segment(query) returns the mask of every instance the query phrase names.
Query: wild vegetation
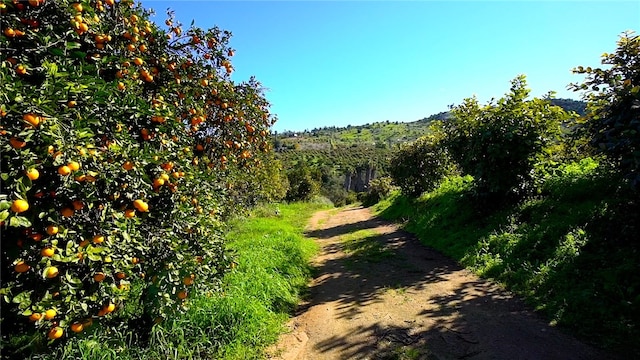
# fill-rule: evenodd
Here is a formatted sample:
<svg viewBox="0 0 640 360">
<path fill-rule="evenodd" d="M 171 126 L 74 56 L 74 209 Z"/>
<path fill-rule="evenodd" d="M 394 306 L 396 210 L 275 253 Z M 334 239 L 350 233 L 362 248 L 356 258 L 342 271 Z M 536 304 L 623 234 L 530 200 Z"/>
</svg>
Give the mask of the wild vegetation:
<svg viewBox="0 0 640 360">
<path fill-rule="evenodd" d="M 423 242 L 440 250 L 481 274 L 498 280 L 523 296 L 554 323 L 563 326 L 593 342 L 617 352 L 637 352 L 640 320 L 640 277 L 635 269 L 640 261 L 637 237 L 637 224 L 640 217 L 638 198 L 637 128 L 640 104 L 640 68 L 636 60 L 640 52 L 640 36 L 625 32 L 620 38 L 616 53 L 603 55 L 603 64 L 611 65 L 608 69 L 575 68 L 575 72 L 588 74 L 583 84 L 571 85 L 575 90 L 586 90 L 587 110 L 582 118 L 553 105 L 549 99 L 528 99 L 523 76 L 513 80 L 510 92 L 497 102 L 480 106 L 475 99 L 467 99 L 451 111 L 452 117 L 437 128 L 442 137 L 429 136 L 407 145 L 397 152 L 394 165 L 401 161 L 414 165 L 392 167 L 391 175 L 402 191 L 379 204 L 378 209 L 384 218 L 407 221 L 407 229 L 418 234 Z M 451 174 L 451 162 L 456 170 Z"/>
<path fill-rule="evenodd" d="M 588 75 L 583 83 L 570 86 L 585 93 L 586 104 L 566 99 L 529 99 L 524 76 L 514 79 L 505 98 L 482 106 L 473 98 L 447 111 L 409 124 L 386 122 L 338 129 L 329 128 L 270 136 L 274 120 L 260 84 L 253 78 L 239 84 L 231 81 L 233 49 L 228 46 L 231 33 L 220 29 L 185 28 L 168 12 L 165 30 L 149 20 L 150 12 L 130 0 L 30 1 L 2 0 L 0 4 L 0 109 L 1 189 L 0 193 L 2 329 L 2 358 L 209 358 L 259 358 L 261 349 L 275 339 L 286 313 L 292 309 L 309 274 L 306 263 L 314 247 L 302 238 L 301 225 L 317 205 L 294 204 L 257 208 L 262 220 L 243 218 L 245 211 L 259 204 L 313 199 L 320 192 L 338 205 L 361 200 L 368 204 L 384 199 L 378 209 L 384 217 L 408 220 L 408 228 L 432 245 L 484 275 L 494 277 L 524 296 L 552 321 L 604 346 L 637 351 L 640 299 L 638 224 L 640 77 L 640 38 L 631 32 L 623 34 L 614 53 L 603 55 L 604 68 L 577 67 L 574 72 Z M 375 169 L 377 176 L 359 196 L 344 187 L 346 173 Z"/>
<path fill-rule="evenodd" d="M 301 171 L 296 167 L 305 167 L 318 186 L 311 187 L 338 205 L 365 199 L 368 195 L 350 192 L 345 189 L 345 176 L 369 169 L 375 169 L 376 177 L 386 177 L 391 172 L 405 168 L 408 176 L 405 180 L 399 181 L 397 185 L 416 187 L 415 191 L 420 192 L 425 190 L 426 182 L 430 182 L 435 186 L 438 179 L 428 180 L 423 171 L 413 172 L 413 166 L 434 167 L 425 161 L 416 157 L 402 155 L 402 152 L 421 151 L 413 148 L 410 144 L 414 142 L 422 147 L 427 146 L 426 142 L 432 142 L 435 136 L 442 139 L 440 128 L 444 125 L 451 122 L 453 111 L 446 111 L 413 122 L 401 123 L 388 121 L 357 126 L 317 128 L 309 131 L 297 132 L 288 131 L 272 135 L 277 156 L 288 173 Z M 556 105 L 571 113 L 575 111 L 576 116 L 584 114 L 586 103 L 569 99 L 548 99 L 551 105 Z M 433 143 L 433 151 L 440 151 L 445 148 Z M 431 161 L 445 161 L 431 157 Z M 288 199 L 296 198 L 292 193 Z M 365 191 L 371 188 L 367 185 Z M 308 198 L 302 195 L 300 199 Z M 412 178 L 411 173 L 417 174 Z"/>
</svg>

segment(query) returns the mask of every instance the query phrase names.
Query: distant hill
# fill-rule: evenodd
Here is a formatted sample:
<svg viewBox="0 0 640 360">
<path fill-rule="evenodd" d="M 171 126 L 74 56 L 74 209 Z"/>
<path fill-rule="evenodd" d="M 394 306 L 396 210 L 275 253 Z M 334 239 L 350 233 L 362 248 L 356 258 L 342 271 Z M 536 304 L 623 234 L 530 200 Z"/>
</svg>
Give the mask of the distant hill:
<svg viewBox="0 0 640 360">
<path fill-rule="evenodd" d="M 450 112 L 446 111 L 412 122 L 385 121 L 356 126 L 336 127 L 325 127 L 299 132 L 287 131 L 280 133 L 274 133 L 275 148 L 280 151 L 287 150 L 328 150 L 347 147 L 356 147 L 393 148 L 402 143 L 413 141 L 427 133 L 429 124 L 435 120 L 446 121 L 451 118 Z M 586 102 L 569 99 L 552 99 L 551 103 L 561 107 L 567 111 L 573 111 L 582 116 L 586 113 Z"/>
<path fill-rule="evenodd" d="M 551 99 L 551 104 L 562 107 L 566 111 L 573 111 L 583 117 L 586 113 L 586 102 L 570 99 Z"/>
</svg>

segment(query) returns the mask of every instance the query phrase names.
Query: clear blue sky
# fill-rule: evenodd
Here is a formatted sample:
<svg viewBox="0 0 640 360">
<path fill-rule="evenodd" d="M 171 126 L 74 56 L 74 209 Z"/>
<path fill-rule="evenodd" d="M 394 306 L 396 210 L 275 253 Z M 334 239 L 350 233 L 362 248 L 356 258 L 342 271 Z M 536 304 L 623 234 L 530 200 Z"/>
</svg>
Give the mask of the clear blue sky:
<svg viewBox="0 0 640 360">
<path fill-rule="evenodd" d="M 187 25 L 194 19 L 196 27 L 208 28 L 216 25 L 233 33 L 231 46 L 237 50 L 233 60 L 235 81 L 243 81 L 254 75 L 269 90 L 266 95 L 279 119 L 274 127 L 275 131 L 312 129 L 318 127 L 356 125 L 381 121 L 414 121 L 448 109 L 447 105 L 460 103 L 464 98 L 475 95 L 484 103 L 509 91 L 509 81 L 519 74 L 526 74 L 533 96 L 540 96 L 553 89 L 558 96 L 578 99 L 580 95 L 566 90 L 568 83 L 581 81 L 581 76 L 571 74 L 571 68 L 578 66 L 599 66 L 602 52 L 613 52 L 619 35 L 626 30 L 640 31 L 640 1 L 496 1 L 276 1 L 163 1 L 143 0 L 143 6 L 157 10 L 156 22 L 163 23 L 166 8 L 174 9 L 178 20 Z"/>
</svg>

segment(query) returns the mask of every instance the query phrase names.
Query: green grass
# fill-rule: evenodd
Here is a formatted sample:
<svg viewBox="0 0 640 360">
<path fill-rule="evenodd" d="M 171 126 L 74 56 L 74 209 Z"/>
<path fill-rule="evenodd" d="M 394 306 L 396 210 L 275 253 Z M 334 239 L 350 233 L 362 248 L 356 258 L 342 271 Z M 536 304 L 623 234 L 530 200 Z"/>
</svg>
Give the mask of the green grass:
<svg viewBox="0 0 640 360">
<path fill-rule="evenodd" d="M 98 338 L 88 334 L 81 338 L 70 339 L 64 346 L 34 358 L 47 359 L 159 359 L 262 359 L 264 347 L 275 342 L 291 312 L 299 301 L 311 274 L 309 259 L 317 250 L 317 246 L 312 240 L 304 238 L 303 231 L 309 217 L 317 210 L 330 208 L 326 203 L 296 203 L 283 205 L 273 205 L 256 209 L 252 216 L 235 220 L 227 237 L 229 251 L 234 255 L 237 266 L 223 277 L 223 292 L 210 295 L 197 295 L 189 299 L 187 310 L 167 319 L 162 323 L 153 327 L 149 339 L 145 342 L 135 339 L 134 334 L 128 331 L 116 331 Z"/>
<path fill-rule="evenodd" d="M 359 230 L 343 235 L 342 235 L 340 239 L 342 243 L 344 252 L 349 256 L 348 265 L 352 266 L 356 263 L 376 263 L 393 256 L 393 253 L 382 244 L 379 239 L 379 235 L 374 230 Z"/>
<path fill-rule="evenodd" d="M 599 170 L 592 160 L 565 166 L 557 176 L 547 181 L 539 195 L 515 204 L 498 207 L 490 212 L 476 204 L 471 194 L 473 182 L 471 178 L 454 178 L 446 180 L 438 189 L 415 200 L 410 200 L 397 194 L 376 205 L 375 209 L 383 217 L 404 223 L 407 230 L 416 234 L 423 243 L 437 249 L 483 276 L 494 278 L 525 298 L 534 308 L 547 317 L 551 324 L 558 324 L 590 342 L 615 351 L 639 351 L 640 326 L 640 254 L 636 226 L 639 222 L 637 199 L 627 191 L 621 190 L 618 182 Z"/>
</svg>

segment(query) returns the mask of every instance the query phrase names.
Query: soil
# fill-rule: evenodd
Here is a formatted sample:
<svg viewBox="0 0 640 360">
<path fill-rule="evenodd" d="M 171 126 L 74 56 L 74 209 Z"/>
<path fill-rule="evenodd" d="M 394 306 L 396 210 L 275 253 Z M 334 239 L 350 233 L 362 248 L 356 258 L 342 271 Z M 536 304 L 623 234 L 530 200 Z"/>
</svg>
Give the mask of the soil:
<svg viewBox="0 0 640 360">
<path fill-rule="evenodd" d="M 563 359 L 609 359 L 613 357 L 579 341 L 556 328 L 551 326 L 516 297 L 491 281 L 481 279 L 452 260 L 420 243 L 414 236 L 402 230 L 396 225 L 374 217 L 368 208 L 350 207 L 316 213 L 310 221 L 307 236 L 315 239 L 322 248 L 313 262 L 317 272 L 309 285 L 309 294 L 287 326 L 290 331 L 282 336 L 278 344 L 268 351 L 269 358 L 284 360 L 349 359 L 423 359 L 434 360 L 457 359 Z M 365 240 L 378 242 L 378 252 L 363 255 L 345 248 L 344 236 L 359 230 L 369 230 L 374 235 Z"/>
</svg>

